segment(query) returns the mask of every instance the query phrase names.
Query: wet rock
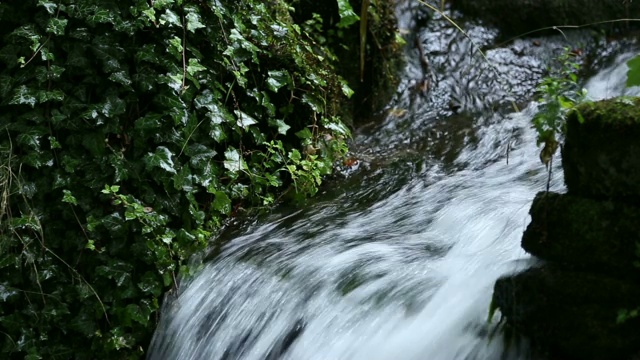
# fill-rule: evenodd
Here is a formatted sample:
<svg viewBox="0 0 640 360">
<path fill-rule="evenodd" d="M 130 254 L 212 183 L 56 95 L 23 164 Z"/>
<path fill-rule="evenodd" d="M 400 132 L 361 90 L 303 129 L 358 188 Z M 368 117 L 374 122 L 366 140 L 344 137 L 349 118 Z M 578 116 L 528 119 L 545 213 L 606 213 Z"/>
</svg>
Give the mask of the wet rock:
<svg viewBox="0 0 640 360">
<path fill-rule="evenodd" d="M 548 27 L 566 25 L 582 25 L 618 19 L 639 17 L 640 13 L 640 2 L 636 1 L 610 0 L 456 0 L 453 4 L 467 15 L 479 18 L 499 27 L 504 35 L 514 36 Z M 604 25 L 610 28 L 617 26 L 627 26 L 627 24 L 620 23 Z"/>
<path fill-rule="evenodd" d="M 578 110 L 585 122 L 581 123 L 578 113 L 572 113 L 567 122 L 567 136 L 562 152 L 565 181 L 570 194 L 602 199 L 611 199 L 640 204 L 640 140 L 640 98 L 618 98 L 592 103 L 587 103 L 580 106 Z"/>
<path fill-rule="evenodd" d="M 621 324 L 617 324 L 617 310 L 625 308 L 636 308 L 640 295 L 640 290 L 635 282 L 622 280 L 604 275 L 563 270 L 548 265 L 544 267 L 531 269 L 516 275 L 502 278 L 497 281 L 494 288 L 493 302 L 509 320 L 509 325 L 518 333 L 531 339 L 534 345 L 546 350 L 553 358 L 589 360 L 610 360 L 627 359 L 640 350 L 640 319 L 631 320 Z"/>
<path fill-rule="evenodd" d="M 528 252 L 542 259 L 566 265 L 573 268 L 612 273 L 624 276 L 640 275 L 640 268 L 635 266 L 639 259 L 636 255 L 636 244 L 640 244 L 640 233 L 637 228 L 640 223 L 640 207 L 608 201 L 600 201 L 563 194 L 540 192 L 534 200 L 530 212 L 532 219 L 522 238 L 522 247 Z"/>
</svg>

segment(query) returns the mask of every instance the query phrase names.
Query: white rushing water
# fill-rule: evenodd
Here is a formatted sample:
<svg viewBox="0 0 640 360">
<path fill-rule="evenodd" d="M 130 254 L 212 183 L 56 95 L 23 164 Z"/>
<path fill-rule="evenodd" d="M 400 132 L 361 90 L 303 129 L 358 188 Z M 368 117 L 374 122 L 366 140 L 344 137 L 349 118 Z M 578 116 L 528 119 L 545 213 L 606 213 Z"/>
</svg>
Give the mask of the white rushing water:
<svg viewBox="0 0 640 360">
<path fill-rule="evenodd" d="M 283 218 L 263 221 L 248 228 L 244 234 L 228 242 L 218 257 L 182 288 L 178 298 L 163 308 L 163 321 L 156 334 L 149 358 L 185 360 L 208 359 L 375 360 L 434 360 L 527 359 L 526 349 L 506 351 L 499 336 L 489 342 L 487 316 L 494 281 L 503 274 L 524 269 L 533 262 L 520 247 L 520 238 L 529 220 L 528 210 L 535 193 L 546 189 L 547 175 L 538 158 L 535 135 L 528 125 L 535 109 L 531 106 L 520 113 L 478 119 L 475 130 L 479 141 L 470 143 L 457 158 L 458 170 L 445 174 L 435 166 L 404 178 L 399 189 L 366 206 L 354 205 L 352 197 L 358 195 L 358 191 L 319 202 L 307 209 Z M 597 94 L 615 95 L 624 79 L 624 56 L 612 68 L 604 70 L 588 83 L 588 91 Z M 560 167 L 556 164 L 550 189 L 562 191 L 564 187 Z"/>
</svg>

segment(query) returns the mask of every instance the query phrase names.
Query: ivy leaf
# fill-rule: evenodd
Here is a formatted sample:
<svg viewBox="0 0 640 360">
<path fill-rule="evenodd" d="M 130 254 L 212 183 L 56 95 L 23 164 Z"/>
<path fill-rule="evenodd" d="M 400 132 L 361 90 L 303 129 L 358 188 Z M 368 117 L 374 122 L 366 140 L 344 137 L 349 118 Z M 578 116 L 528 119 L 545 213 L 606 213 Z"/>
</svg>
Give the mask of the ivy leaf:
<svg viewBox="0 0 640 360">
<path fill-rule="evenodd" d="M 77 200 L 72 194 L 70 190 L 64 189 L 63 192 L 63 197 L 62 201 L 73 205 L 78 205 Z"/>
<path fill-rule="evenodd" d="M 227 137 L 226 133 L 221 125 L 214 124 L 211 128 L 210 133 L 209 131 L 209 136 L 219 143 L 223 142 Z"/>
<path fill-rule="evenodd" d="M 281 71 L 269 71 L 268 74 L 269 76 L 267 80 L 267 86 L 271 91 L 276 92 L 282 87 L 289 85 L 292 83 L 291 77 L 287 71 Z"/>
<path fill-rule="evenodd" d="M 63 100 L 65 95 L 64 94 L 61 90 L 57 89 L 56 90 L 50 91 L 38 91 L 37 96 L 38 102 L 40 103 L 44 103 L 50 101 L 61 101 Z"/>
<path fill-rule="evenodd" d="M 111 74 L 108 79 L 112 81 L 126 86 L 131 86 L 132 82 L 128 74 L 124 71 L 118 71 Z"/>
<path fill-rule="evenodd" d="M 34 92 L 25 85 L 23 85 L 17 88 L 12 99 L 9 103 L 12 104 L 17 104 L 28 105 L 33 107 L 37 104 L 37 99 Z"/>
<path fill-rule="evenodd" d="M 354 91 L 343 78 L 340 81 L 341 89 L 343 93 L 347 98 L 351 98 L 355 92 Z"/>
<path fill-rule="evenodd" d="M 134 321 L 140 323 L 138 324 L 146 325 L 148 321 L 148 314 L 145 316 L 138 305 L 134 304 L 130 304 L 126 306 L 125 310 L 129 318 Z"/>
<path fill-rule="evenodd" d="M 53 17 L 49 19 L 49 20 L 46 31 L 49 33 L 56 35 L 64 35 L 65 29 L 68 22 L 68 21 L 69 20 L 60 18 Z"/>
<path fill-rule="evenodd" d="M 225 192 L 221 191 L 217 191 L 214 193 L 215 197 L 212 206 L 213 208 L 223 214 L 228 215 L 231 211 L 231 201 L 230 199 Z"/>
<path fill-rule="evenodd" d="M 170 173 L 175 174 L 174 163 L 172 159 L 172 154 L 169 149 L 163 146 L 159 146 L 154 153 L 148 153 L 145 158 L 144 161 L 148 169 L 158 167 Z"/>
<path fill-rule="evenodd" d="M 193 191 L 193 176 L 191 173 L 189 166 L 183 166 L 177 174 L 173 178 L 174 186 L 176 189 L 180 189 L 188 193 Z"/>
<path fill-rule="evenodd" d="M 349 136 L 350 132 L 350 130 L 342 123 L 338 121 L 339 122 L 329 122 L 323 126 L 331 130 L 332 130 L 338 134 L 345 136 Z"/>
<path fill-rule="evenodd" d="M 166 7 L 174 3 L 174 0 L 155 0 L 153 3 L 154 8 L 161 9 Z M 183 0 L 179 0 L 178 3 L 180 5 L 182 1 Z"/>
<path fill-rule="evenodd" d="M 301 158 L 301 154 L 297 149 L 293 149 L 289 154 L 289 158 L 296 163 L 300 162 Z"/>
<path fill-rule="evenodd" d="M 131 277 L 131 273 L 133 269 L 132 265 L 123 261 L 117 260 L 111 260 L 107 266 L 98 266 L 96 269 L 96 273 L 101 276 L 111 279 L 115 281 L 117 286 L 123 286 L 125 282 L 130 281 Z"/>
<path fill-rule="evenodd" d="M 241 33 L 235 28 L 230 31 L 229 38 L 231 41 L 231 45 L 225 50 L 224 54 L 228 56 L 232 56 L 236 62 L 242 62 L 250 58 L 257 64 L 259 63 L 257 55 L 260 50 L 252 43 L 243 37 Z"/>
<path fill-rule="evenodd" d="M 286 135 L 287 132 L 291 127 L 284 122 L 284 121 L 280 119 L 275 119 L 277 120 L 271 120 L 269 121 L 270 125 L 277 128 L 279 134 Z"/>
<path fill-rule="evenodd" d="M 55 12 L 57 8 L 57 4 L 51 1 L 39 0 L 38 2 L 38 6 L 43 6 L 49 14 L 53 15 Z"/>
<path fill-rule="evenodd" d="M 347 27 L 358 21 L 359 19 L 358 15 L 354 12 L 348 0 L 338 0 L 338 5 L 339 11 L 340 21 L 337 26 L 342 28 Z"/>
<path fill-rule="evenodd" d="M 163 26 L 166 22 L 167 23 L 171 26 L 175 26 L 180 27 L 181 25 L 180 20 L 177 14 L 171 10 L 170 9 L 166 9 L 165 13 L 161 16 L 159 21 Z"/>
<path fill-rule="evenodd" d="M 206 146 L 202 144 L 192 144 L 187 149 L 186 154 L 191 157 L 189 161 L 191 165 L 195 168 L 204 168 L 213 158 L 217 154 L 215 150 L 213 150 Z"/>
<path fill-rule="evenodd" d="M 89 24 L 94 25 L 100 23 L 114 23 L 114 19 L 111 15 L 111 14 L 108 10 L 104 8 L 94 7 L 94 13 L 86 17 L 87 21 Z"/>
<path fill-rule="evenodd" d="M 308 93 L 303 95 L 302 101 L 310 106 L 314 112 L 320 113 L 323 112 L 325 104 L 323 99 L 322 99 L 317 96 Z"/>
<path fill-rule="evenodd" d="M 157 297 L 162 294 L 162 286 L 159 278 L 155 272 L 147 271 L 141 278 L 137 285 L 140 290 L 147 294 L 151 294 Z"/>
<path fill-rule="evenodd" d="M 301 139 L 305 140 L 306 139 L 311 139 L 313 136 L 312 132 L 307 128 L 305 128 L 297 132 L 296 133 L 295 135 Z"/>
<path fill-rule="evenodd" d="M 629 87 L 636 86 L 640 86 L 640 54 L 627 62 L 629 69 L 627 73 L 627 77 L 626 86 Z"/>
<path fill-rule="evenodd" d="M 205 26 L 206 25 L 202 24 L 200 16 L 193 9 L 186 15 L 186 19 L 187 25 L 186 23 L 187 30 L 193 33 L 196 30 L 200 28 L 204 28 Z"/>
<path fill-rule="evenodd" d="M 198 71 L 199 72 L 207 70 L 207 68 L 201 65 L 198 59 L 192 58 L 190 58 L 188 64 L 187 68 L 187 72 L 191 75 L 195 75 Z"/>
<path fill-rule="evenodd" d="M 246 130 L 249 126 L 256 124 L 257 124 L 257 121 L 253 118 L 245 113 L 239 110 L 234 111 L 237 117 L 237 126 L 241 127 L 241 128 Z"/>
<path fill-rule="evenodd" d="M 224 167 L 228 170 L 234 173 L 247 169 L 247 165 L 242 158 L 239 150 L 238 150 L 231 147 L 225 152 L 225 156 Z"/>
</svg>

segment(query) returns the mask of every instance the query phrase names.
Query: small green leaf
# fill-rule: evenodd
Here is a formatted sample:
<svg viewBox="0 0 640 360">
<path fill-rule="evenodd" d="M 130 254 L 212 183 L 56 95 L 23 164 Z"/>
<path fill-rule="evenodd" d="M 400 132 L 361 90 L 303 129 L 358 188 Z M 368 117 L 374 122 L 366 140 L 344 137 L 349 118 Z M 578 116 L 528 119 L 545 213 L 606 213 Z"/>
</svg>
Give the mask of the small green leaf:
<svg viewBox="0 0 640 360">
<path fill-rule="evenodd" d="M 343 93 L 347 98 L 351 98 L 354 93 L 354 92 L 345 80 L 341 79 L 340 81 L 341 87 L 341 89 Z"/>
<path fill-rule="evenodd" d="M 293 149 L 289 154 L 289 158 L 296 163 L 300 162 L 301 158 L 301 154 L 300 153 L 297 149 Z"/>
<path fill-rule="evenodd" d="M 85 247 L 87 249 L 94 251 L 96 250 L 95 243 L 95 241 L 90 239 L 88 239 L 86 244 Z"/>
<path fill-rule="evenodd" d="M 63 192 L 63 197 L 62 201 L 66 203 L 69 203 L 73 205 L 77 205 L 77 199 L 72 195 L 71 191 L 64 189 Z"/>
</svg>

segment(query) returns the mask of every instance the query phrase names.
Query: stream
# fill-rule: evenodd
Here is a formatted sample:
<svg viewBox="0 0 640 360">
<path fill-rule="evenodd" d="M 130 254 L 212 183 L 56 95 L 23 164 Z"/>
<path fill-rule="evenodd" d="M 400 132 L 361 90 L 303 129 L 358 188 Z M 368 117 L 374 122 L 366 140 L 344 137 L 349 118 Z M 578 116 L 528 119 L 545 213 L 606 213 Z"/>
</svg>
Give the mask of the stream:
<svg viewBox="0 0 640 360">
<path fill-rule="evenodd" d="M 525 343 L 507 346 L 501 335 L 494 335 L 498 315 L 490 325 L 487 320 L 494 281 L 502 275 L 528 268 L 537 262 L 520 248 L 520 238 L 529 221 L 528 210 L 535 193 L 547 189 L 548 174 L 538 158 L 539 151 L 530 123 L 537 106 L 531 101 L 535 87 L 562 46 L 580 47 L 597 59 L 589 64 L 593 74 L 584 85 L 593 99 L 640 92 L 624 88 L 627 60 L 638 52 L 636 45 L 626 39 L 604 45 L 582 33 L 560 34 L 537 39 L 521 39 L 496 47 L 497 31 L 449 13 L 463 25 L 469 37 L 462 35 L 441 17 L 428 13 L 408 1 L 398 4 L 398 19 L 411 44 L 421 43 L 423 54 L 413 46 L 406 46 L 406 63 L 396 95 L 382 118 L 362 127 L 354 136 L 353 155 L 357 162 L 301 209 L 282 207 L 237 229 L 214 258 L 192 279 L 182 282 L 179 293 L 164 304 L 162 319 L 149 352 L 149 359 L 190 360 L 438 360 L 533 359 Z M 549 186 L 552 191 L 564 191 L 560 159 L 557 153 Z M 484 48 L 487 60 L 477 55 L 476 48 Z M 428 59 L 428 69 L 420 58 Z"/>
</svg>

